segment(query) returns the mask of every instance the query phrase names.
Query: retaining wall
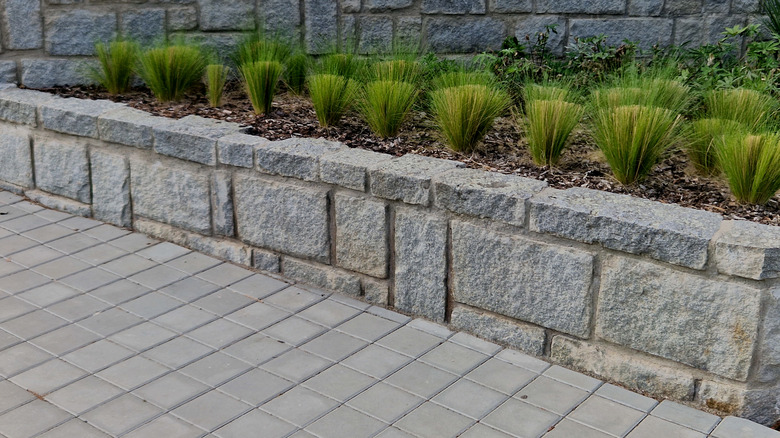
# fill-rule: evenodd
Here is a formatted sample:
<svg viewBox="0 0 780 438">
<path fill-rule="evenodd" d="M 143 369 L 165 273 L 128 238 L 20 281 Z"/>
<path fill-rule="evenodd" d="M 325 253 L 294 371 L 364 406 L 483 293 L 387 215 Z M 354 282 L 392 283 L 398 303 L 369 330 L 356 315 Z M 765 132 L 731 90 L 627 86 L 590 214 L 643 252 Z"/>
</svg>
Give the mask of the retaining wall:
<svg viewBox="0 0 780 438">
<path fill-rule="evenodd" d="M 248 266 L 272 272 L 453 326 L 656 396 L 695 402 L 769 425 L 780 417 L 780 228 L 723 219 L 720 215 L 618 195 L 583 189 L 556 190 L 539 181 L 463 168 L 458 162 L 408 155 L 398 158 L 315 139 L 295 139 L 272 142 L 242 133 L 237 125 L 189 116 L 177 121 L 156 117 L 112 102 L 58 98 L 39 92 L 10 87 L 0 91 L 0 187 L 24 194 L 42 204 L 127 227 Z"/>
<path fill-rule="evenodd" d="M 748 24 L 757 20 L 759 0 L 376 0 L 8 0 L 0 0 L 0 82 L 18 82 L 34 88 L 85 83 L 84 65 L 94 53 L 94 42 L 108 40 L 119 33 L 148 45 L 166 35 L 200 42 L 226 56 L 235 47 L 243 32 L 261 27 L 299 41 L 312 53 L 320 53 L 339 41 L 353 41 L 364 54 L 386 48 L 392 41 L 421 42 L 430 49 L 442 53 L 469 53 L 499 48 L 504 37 L 515 35 L 521 39 L 543 30 L 546 25 L 557 25 L 558 33 L 551 36 L 550 45 L 558 53 L 577 36 L 608 35 L 611 44 L 618 44 L 624 39 L 641 42 L 643 47 L 686 43 L 696 45 L 717 40 L 726 27 Z"/>
</svg>

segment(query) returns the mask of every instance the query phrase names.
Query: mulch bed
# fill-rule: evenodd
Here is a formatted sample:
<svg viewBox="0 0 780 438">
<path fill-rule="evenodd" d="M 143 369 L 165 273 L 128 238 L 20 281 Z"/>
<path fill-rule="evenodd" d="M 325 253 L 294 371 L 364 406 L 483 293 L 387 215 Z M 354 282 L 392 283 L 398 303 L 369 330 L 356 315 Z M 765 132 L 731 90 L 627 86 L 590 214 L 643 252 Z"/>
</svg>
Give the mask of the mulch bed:
<svg viewBox="0 0 780 438">
<path fill-rule="evenodd" d="M 460 161 L 468 167 L 522 176 L 545 181 L 555 188 L 581 187 L 631 195 L 642 198 L 719 213 L 728 219 L 740 219 L 780 226 L 780 203 L 777 196 L 764 206 L 742 205 L 733 200 L 723 179 L 702 177 L 695 173 L 683 152 L 670 153 L 641 184 L 625 188 L 614 179 L 603 157 L 586 132 L 580 131 L 575 132 L 572 145 L 556 168 L 539 167 L 533 164 L 517 125 L 511 117 L 500 118 L 477 151 L 470 155 L 459 154 L 448 149 L 439 141 L 427 115 L 416 110 L 398 138 L 380 139 L 373 135 L 364 122 L 354 115 L 347 116 L 337 128 L 320 128 L 310 101 L 306 98 L 283 92 L 275 98 L 272 114 L 264 116 L 255 116 L 248 100 L 237 84 L 231 84 L 225 94 L 223 107 L 211 108 L 202 93 L 193 94 L 180 103 L 161 103 L 156 101 L 148 90 L 138 89 L 121 96 L 111 96 L 95 87 L 61 87 L 42 90 L 62 96 L 90 99 L 110 99 L 156 115 L 175 118 L 193 115 L 234 122 L 250 128 L 250 133 L 274 140 L 296 137 L 322 137 L 343 143 L 350 147 L 361 148 L 399 156 L 409 153 Z"/>
</svg>

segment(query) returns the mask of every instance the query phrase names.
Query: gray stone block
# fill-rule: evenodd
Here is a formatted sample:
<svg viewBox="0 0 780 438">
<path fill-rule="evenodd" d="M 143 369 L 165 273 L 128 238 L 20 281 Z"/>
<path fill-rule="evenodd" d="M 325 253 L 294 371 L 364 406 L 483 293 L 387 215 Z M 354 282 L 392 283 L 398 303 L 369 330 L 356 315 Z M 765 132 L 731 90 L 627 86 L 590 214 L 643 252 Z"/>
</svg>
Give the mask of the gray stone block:
<svg viewBox="0 0 780 438">
<path fill-rule="evenodd" d="M 393 19 L 389 16 L 379 16 L 375 17 L 364 17 L 360 19 L 360 25 L 359 52 L 362 54 L 370 54 L 387 53 L 392 49 L 393 39 Z"/>
<path fill-rule="evenodd" d="M 695 18 L 688 19 L 676 19 L 675 21 L 674 44 L 679 45 L 687 44 L 690 46 L 698 46 L 703 42 L 704 26 L 702 20 Z"/>
<path fill-rule="evenodd" d="M 38 190 L 26 190 L 23 194 L 32 201 L 49 208 L 85 217 L 89 217 L 91 213 L 90 205 L 66 198 L 54 195 Z"/>
<path fill-rule="evenodd" d="M 761 383 L 768 383 L 777 382 L 780 375 L 780 288 L 774 287 L 768 291 L 765 301 L 766 315 L 763 321 L 762 334 L 759 345 L 758 354 L 760 366 L 757 373 L 757 380 Z"/>
<path fill-rule="evenodd" d="M 250 30 L 255 28 L 255 0 L 200 0 L 200 26 L 201 30 L 209 31 L 220 30 Z"/>
<path fill-rule="evenodd" d="M 591 286 L 594 258 L 591 254 L 577 249 L 537 242 L 521 237 L 501 234 L 463 222 L 453 221 L 452 226 L 452 291 L 454 299 L 458 302 L 581 337 L 587 337 L 590 332 L 590 319 L 593 312 Z"/>
<path fill-rule="evenodd" d="M 234 218 L 234 206 L 232 194 L 232 176 L 230 172 L 224 171 L 215 171 L 213 175 L 211 192 L 212 200 L 213 226 L 215 235 L 231 237 L 235 235 Z"/>
<path fill-rule="evenodd" d="M 277 33 L 282 37 L 295 38 L 298 44 L 299 28 L 301 24 L 301 3 L 297 0 L 264 0 L 264 5 L 261 12 L 263 16 L 266 30 Z"/>
<path fill-rule="evenodd" d="M 395 307 L 402 311 L 425 317 L 432 320 L 441 322 L 445 320 L 447 290 L 446 286 L 447 270 L 446 254 L 447 246 L 447 222 L 446 218 L 413 210 L 409 208 L 399 208 L 396 213 L 395 226 L 396 233 L 395 242 Z"/>
<path fill-rule="evenodd" d="M 319 177 L 319 163 L 320 157 L 327 153 L 336 151 L 344 147 L 339 143 L 328 141 L 324 139 L 291 138 L 283 141 L 272 142 L 261 148 L 256 148 L 256 161 L 258 170 L 272 174 L 292 177 L 308 181 L 317 181 Z"/>
<path fill-rule="evenodd" d="M 281 271 L 280 256 L 272 252 L 254 248 L 253 251 L 253 267 L 257 269 L 269 272 L 277 273 Z"/>
<path fill-rule="evenodd" d="M 732 4 L 731 11 L 732 13 L 743 14 L 757 14 L 761 12 L 760 4 L 760 0 L 734 0 Z"/>
<path fill-rule="evenodd" d="M 537 0 L 537 13 L 553 13 L 584 14 L 603 15 L 610 14 L 623 14 L 626 10 L 626 0 L 593 0 L 589 1 L 571 0 Z"/>
<path fill-rule="evenodd" d="M 186 6 L 181 7 L 171 8 L 167 9 L 167 29 L 171 31 L 182 31 L 195 29 L 198 25 L 198 13 L 196 7 Z"/>
<path fill-rule="evenodd" d="M 130 201 L 130 171 L 128 159 L 122 155 L 109 153 L 95 148 L 90 155 L 90 160 L 92 176 L 92 215 L 96 219 L 122 227 L 130 227 L 132 223 L 132 215 Z"/>
<path fill-rule="evenodd" d="M 115 12 L 96 11 L 84 9 L 75 9 L 73 10 L 59 10 L 49 12 L 45 19 L 45 44 L 46 52 L 51 55 L 62 55 L 69 56 L 80 55 L 89 56 L 95 54 L 95 43 L 99 41 L 108 42 L 114 37 L 117 31 L 117 18 Z"/>
<path fill-rule="evenodd" d="M 62 138 L 53 139 L 36 135 L 34 139 L 34 158 L 35 180 L 37 187 L 42 190 L 87 204 L 91 203 L 90 186 L 90 169 L 86 145 L 79 141 Z"/>
<path fill-rule="evenodd" d="M 490 7 L 491 11 L 501 13 L 529 13 L 533 11 L 533 0 L 490 0 Z"/>
<path fill-rule="evenodd" d="M 570 38 L 577 37 L 588 37 L 602 35 L 607 35 L 607 44 L 617 46 L 622 45 L 624 40 L 638 42 L 640 48 L 649 49 L 656 45 L 664 47 L 672 44 L 673 28 L 673 18 L 630 18 L 620 19 L 614 18 L 602 19 L 583 18 L 570 20 Z"/>
<path fill-rule="evenodd" d="M 747 377 L 757 337 L 760 308 L 760 291 L 742 284 L 709 279 L 646 262 L 617 257 L 610 257 L 602 263 L 601 286 L 596 331 L 597 335 L 607 340 L 743 382 Z"/>
<path fill-rule="evenodd" d="M 354 271 L 380 278 L 387 278 L 389 252 L 388 245 L 387 206 L 382 202 L 340 194 L 335 194 L 336 247 L 336 258 L 338 266 Z"/>
<path fill-rule="evenodd" d="M 486 10 L 485 0 L 422 0 L 421 8 L 421 12 L 425 14 L 451 14 L 455 15 L 466 14 L 484 14 Z"/>
<path fill-rule="evenodd" d="M 42 126 L 46 129 L 59 132 L 81 136 L 99 138 L 98 123 L 98 117 L 109 111 L 124 107 L 124 105 L 104 100 L 89 100 L 73 98 L 51 100 L 40 105 L 40 113 Z"/>
<path fill-rule="evenodd" d="M 536 37 L 540 32 L 545 32 L 547 26 L 556 26 L 555 32 L 550 31 L 548 39 L 547 46 L 554 54 L 562 55 L 564 51 L 566 40 L 565 40 L 567 29 L 567 22 L 564 17 L 556 16 L 547 16 L 529 15 L 518 19 L 515 35 L 520 41 L 524 41 L 528 37 L 532 41 L 536 41 Z"/>
<path fill-rule="evenodd" d="M 387 306 L 389 303 L 389 285 L 387 281 L 382 281 L 364 278 L 362 282 L 364 294 L 363 298 L 369 303 L 381 306 Z"/>
<path fill-rule="evenodd" d="M 211 227 L 210 179 L 209 175 L 189 170 L 183 166 L 171 166 L 159 161 L 150 162 L 138 159 L 131 159 L 131 190 L 134 214 L 140 216 L 203 234 L 210 234 Z"/>
<path fill-rule="evenodd" d="M 0 119 L 11 122 L 33 126 L 37 126 L 37 109 L 39 105 L 57 98 L 50 94 L 31 90 L 19 89 L 14 87 L 6 89 L 0 91 Z"/>
<path fill-rule="evenodd" d="M 34 187 L 31 143 L 30 134 L 25 130 L 4 125 L 0 125 L 0 156 L 0 180 L 22 187 L 29 188 Z"/>
<path fill-rule="evenodd" d="M 532 231 L 548 233 L 587 243 L 599 243 L 608 248 L 651 257 L 663 261 L 696 269 L 703 269 L 707 261 L 707 253 L 710 240 L 718 230 L 722 221 L 721 216 L 717 214 L 610 193 L 586 189 L 575 188 L 566 190 L 548 189 L 530 200 L 530 222 L 529 227 Z"/>
<path fill-rule="evenodd" d="M 703 12 L 713 14 L 728 14 L 730 10 L 730 6 L 731 2 L 728 0 L 704 0 L 703 8 Z M 700 12 L 693 8 L 693 4 L 689 9 L 694 11 L 694 13 Z M 698 2 L 688 0 L 688 3 L 692 3 L 694 4 Z"/>
<path fill-rule="evenodd" d="M 369 171 L 371 193 L 376 196 L 393 200 L 400 200 L 406 203 L 428 206 L 431 200 L 430 191 L 433 177 L 448 170 L 463 166 L 462 163 L 410 154 L 400 157 Z"/>
<path fill-rule="evenodd" d="M 360 191 L 367 191 L 368 172 L 384 164 L 392 159 L 392 156 L 362 149 L 352 148 L 343 148 L 335 152 L 326 154 L 320 157 L 320 180 L 326 183 L 335 184 L 344 187 Z"/>
<path fill-rule="evenodd" d="M 122 35 L 135 41 L 145 46 L 149 46 L 153 44 L 161 41 L 165 38 L 166 24 L 166 11 L 163 9 L 141 9 L 122 13 L 121 18 L 121 23 Z"/>
<path fill-rule="evenodd" d="M 335 269 L 327 266 L 317 265 L 287 257 L 282 258 L 282 272 L 285 277 L 305 283 L 328 290 L 342 293 L 354 296 L 359 296 L 361 289 L 360 281 L 358 277 Z"/>
<path fill-rule="evenodd" d="M 307 51 L 311 54 L 318 54 L 327 53 L 329 47 L 334 41 L 338 41 L 338 2 L 335 0 L 308 0 L 304 2 L 305 32 L 305 44 Z"/>
<path fill-rule="evenodd" d="M 526 201 L 534 195 L 547 187 L 547 183 L 540 181 L 521 177 L 471 169 L 455 169 L 439 175 L 433 178 L 435 205 L 457 213 L 498 220 L 512 225 L 523 226 L 525 221 Z"/>
<path fill-rule="evenodd" d="M 23 50 L 38 49 L 43 47 L 43 33 L 41 13 L 41 1 L 19 0 L 3 0 L 0 4 L 0 11 L 2 11 L 2 24 L 4 29 L 3 41 L 3 45 L 6 49 L 15 50 Z"/>
<path fill-rule="evenodd" d="M 433 17 L 428 20 L 425 30 L 425 36 L 427 43 L 431 50 L 441 53 L 473 53 L 500 49 L 502 43 L 507 34 L 506 24 L 501 20 L 489 17 L 474 18 L 470 17 Z"/>
<path fill-rule="evenodd" d="M 700 14 L 703 10 L 703 0 L 677 0 L 675 1 L 666 2 L 664 9 L 664 15 L 671 16 L 679 16 Z M 714 0 L 718 3 L 723 3 L 723 0 Z"/>
<path fill-rule="evenodd" d="M 451 325 L 457 329 L 467 331 L 490 341 L 497 342 L 536 356 L 543 356 L 546 334 L 543 328 L 515 322 L 493 315 L 463 306 L 458 305 L 453 309 L 451 317 Z"/>
<path fill-rule="evenodd" d="M 382 12 L 394 10 L 404 9 L 412 6 L 414 2 L 413 0 L 366 0 L 365 5 L 369 12 Z M 357 10 L 352 12 L 358 12 Z M 357 3 L 359 4 L 359 0 Z"/>
<path fill-rule="evenodd" d="M 12 60 L 2 60 L 0 63 L 0 82 L 8 84 L 13 84 L 17 83 L 17 68 L 16 61 Z"/>
<path fill-rule="evenodd" d="M 764 225 L 745 221 L 726 221 L 722 231 L 715 239 L 715 263 L 719 272 L 757 280 L 780 277 L 780 231 L 777 227 Z"/>
<path fill-rule="evenodd" d="M 251 168 L 254 166 L 254 159 L 255 149 L 266 145 L 270 143 L 267 139 L 253 135 L 241 134 L 233 134 L 219 138 L 217 145 L 219 163 L 238 167 Z"/>
<path fill-rule="evenodd" d="M 705 25 L 704 39 L 703 43 L 716 44 L 724 37 L 723 33 L 725 29 L 739 25 L 740 26 L 744 26 L 746 21 L 744 16 L 715 15 L 713 16 L 708 16 L 703 20 Z M 739 46 L 742 42 L 742 38 L 738 38 L 735 43 Z"/>
<path fill-rule="evenodd" d="M 98 117 L 98 129 L 100 138 L 105 141 L 131 146 L 143 149 L 152 149 L 154 142 L 153 127 L 163 123 L 169 123 L 170 119 L 153 116 L 143 111 L 128 107 L 121 107 L 102 114 Z"/>
<path fill-rule="evenodd" d="M 239 45 L 246 37 L 246 33 L 236 32 L 224 32 L 194 33 L 189 32 L 172 35 L 190 44 L 199 45 L 203 50 L 216 55 L 221 62 L 227 63 L 231 63 L 230 54 L 235 53 Z"/>
<path fill-rule="evenodd" d="M 217 140 L 221 137 L 238 132 L 238 128 L 228 126 L 220 127 L 205 119 L 196 118 L 187 120 L 183 119 L 157 124 L 153 127 L 154 139 L 154 150 L 158 153 L 198 163 L 212 166 L 217 164 Z"/>
<path fill-rule="evenodd" d="M 22 59 L 21 62 L 22 71 L 21 76 L 21 83 L 26 86 L 32 88 L 45 88 L 57 86 L 78 85 L 87 85 L 95 83 L 85 73 L 90 65 L 95 65 L 94 61 L 79 59 Z"/>
<path fill-rule="evenodd" d="M 330 239 L 328 219 L 328 189 L 270 182 L 266 180 L 236 174 L 234 182 L 235 208 L 238 227 L 237 231 L 240 239 L 255 246 L 327 263 L 330 259 Z"/>
<path fill-rule="evenodd" d="M 355 13 L 360 12 L 361 6 L 361 0 L 341 0 L 340 3 L 342 13 Z"/>
<path fill-rule="evenodd" d="M 422 34 L 422 17 L 407 16 L 409 17 L 399 17 L 397 20 L 395 38 L 400 47 L 420 47 Z"/>
<path fill-rule="evenodd" d="M 628 6 L 628 14 L 631 16 L 658 16 L 662 13 L 664 5 L 664 0 L 632 0 Z"/>
</svg>

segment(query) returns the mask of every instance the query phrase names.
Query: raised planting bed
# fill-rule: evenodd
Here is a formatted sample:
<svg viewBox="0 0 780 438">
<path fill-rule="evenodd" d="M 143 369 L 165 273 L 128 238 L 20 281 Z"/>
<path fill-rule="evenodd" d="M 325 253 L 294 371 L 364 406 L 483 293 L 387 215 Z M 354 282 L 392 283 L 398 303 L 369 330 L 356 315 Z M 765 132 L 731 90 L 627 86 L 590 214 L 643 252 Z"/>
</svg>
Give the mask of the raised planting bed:
<svg viewBox="0 0 780 438">
<path fill-rule="evenodd" d="M 177 120 L 159 117 L 113 102 L 59 98 L 45 93 L 9 87 L 0 92 L 0 185 L 41 203 L 141 231 L 242 264 L 362 298 L 366 301 L 455 326 L 558 363 L 585 371 L 651 395 L 687 401 L 770 425 L 780 418 L 780 265 L 780 228 L 744 221 L 727 220 L 715 213 L 584 188 L 556 189 L 539 180 L 466 168 L 463 162 L 409 154 L 396 157 L 321 139 L 295 138 L 273 142 L 247 133 L 237 124 L 190 116 Z"/>
</svg>

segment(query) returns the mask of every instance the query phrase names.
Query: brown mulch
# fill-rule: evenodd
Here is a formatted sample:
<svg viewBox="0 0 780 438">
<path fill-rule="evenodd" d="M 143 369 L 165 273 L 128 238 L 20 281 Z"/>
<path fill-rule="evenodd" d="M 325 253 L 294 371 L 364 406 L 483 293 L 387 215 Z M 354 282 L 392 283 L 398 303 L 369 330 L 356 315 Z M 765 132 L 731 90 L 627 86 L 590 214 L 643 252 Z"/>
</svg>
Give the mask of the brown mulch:
<svg viewBox="0 0 780 438">
<path fill-rule="evenodd" d="M 226 92 L 222 108 L 211 108 L 202 93 L 193 94 L 180 103 L 158 103 L 147 90 L 139 89 L 122 96 L 113 96 L 93 87 L 62 87 L 44 90 L 61 96 L 91 99 L 108 99 L 161 116 L 176 118 L 193 115 L 234 122 L 250 128 L 250 133 L 274 140 L 296 137 L 322 137 L 343 143 L 350 147 L 361 148 L 399 156 L 408 153 L 461 161 L 469 167 L 543 180 L 555 188 L 581 187 L 631 195 L 652 200 L 719 213 L 728 219 L 740 219 L 780 226 L 780 200 L 776 196 L 765 206 L 742 205 L 734 201 L 725 182 L 720 178 L 705 178 L 694 172 L 684 153 L 672 153 L 654 169 L 650 176 L 641 183 L 630 187 L 624 187 L 612 177 L 608 166 L 587 133 L 583 131 L 575 132 L 571 148 L 565 154 L 556 169 L 533 165 L 514 120 L 510 117 L 499 119 L 476 153 L 469 155 L 459 154 L 448 149 L 439 141 L 429 119 L 422 111 L 416 110 L 398 138 L 378 139 L 358 117 L 350 115 L 336 128 L 322 128 L 318 125 L 315 113 L 309 99 L 284 92 L 275 98 L 273 110 L 268 116 L 255 116 L 248 100 L 237 84 L 232 84 Z"/>
</svg>

